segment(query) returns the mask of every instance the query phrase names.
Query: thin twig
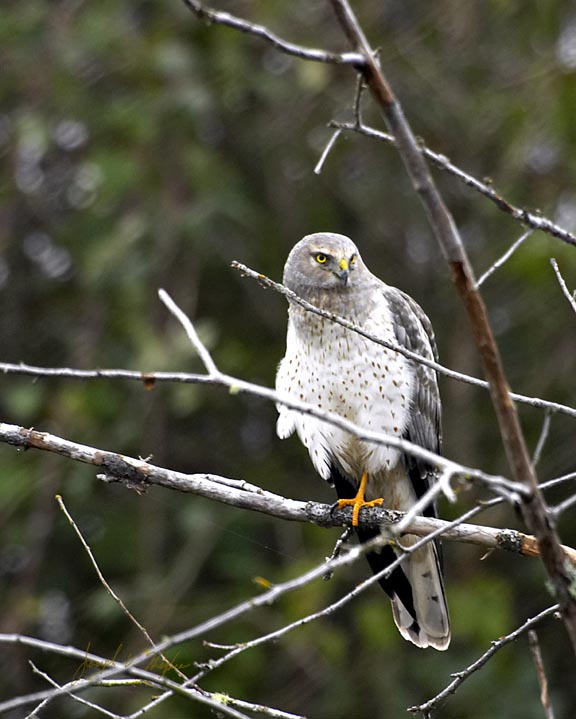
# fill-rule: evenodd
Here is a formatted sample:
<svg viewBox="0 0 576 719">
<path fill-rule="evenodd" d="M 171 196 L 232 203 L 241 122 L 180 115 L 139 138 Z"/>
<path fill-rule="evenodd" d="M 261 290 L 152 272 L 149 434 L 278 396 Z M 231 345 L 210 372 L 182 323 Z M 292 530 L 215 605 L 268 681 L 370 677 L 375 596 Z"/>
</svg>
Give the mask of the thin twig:
<svg viewBox="0 0 576 719">
<path fill-rule="evenodd" d="M 82 651 L 70 646 L 63 646 L 37 639 L 16 634 L 0 634 L 0 643 L 19 644 L 38 648 L 61 655 L 80 659 L 82 663 L 77 672 L 84 671 L 83 667 L 99 667 L 103 668 L 90 678 L 86 679 L 81 675 L 63 688 L 50 693 L 50 700 L 72 689 L 79 691 L 108 679 L 120 673 L 127 673 L 167 688 L 166 697 L 174 693 L 199 699 L 213 707 L 222 703 L 222 695 L 215 695 L 216 699 L 195 687 L 190 687 L 191 679 L 183 686 L 154 673 L 142 669 L 137 665 L 150 662 L 150 649 L 131 658 L 129 664 L 105 659 L 86 650 Z M 281 584 L 277 584 L 264 593 L 245 601 L 198 625 L 163 640 L 156 647 L 156 654 L 210 632 L 261 606 L 268 606 L 286 593 L 296 590 L 319 578 L 329 569 L 348 566 L 356 561 L 378 541 L 374 541 L 362 546 L 352 548 L 344 555 L 334 560 L 324 562 L 303 574 Z M 227 706 L 226 713 L 234 717 L 244 716 Z M 5 708 L 0 703 L 0 712 Z"/>
<path fill-rule="evenodd" d="M 182 0 L 196 16 L 209 22 L 230 27 L 244 33 L 256 36 L 264 40 L 281 52 L 305 60 L 362 67 L 365 63 L 365 58 L 359 52 L 336 53 L 302 47 L 286 41 L 280 38 L 267 28 L 234 16 L 228 13 L 208 8 L 196 0 Z M 466 184 L 479 192 L 491 201 L 499 208 L 521 223 L 549 234 L 568 244 L 576 245 L 576 236 L 543 216 L 515 206 L 504 198 L 489 184 L 480 181 L 451 163 L 446 157 L 422 146 L 423 153 L 440 168 L 456 176 Z M 356 132 L 394 143 L 394 136 L 366 126 L 358 122 L 359 115 L 355 113 L 356 123 L 331 122 L 333 127 Z"/>
<path fill-rule="evenodd" d="M 46 673 L 37 668 L 33 662 L 29 660 L 29 663 L 33 671 L 54 687 L 60 690 L 73 700 L 113 719 L 124 719 L 120 715 L 111 712 L 97 704 L 84 699 L 78 696 L 73 692 L 69 691 L 63 686 L 59 684 Z M 38 710 L 42 708 L 41 705 L 36 707 L 33 714 L 28 715 L 29 719 L 33 719 L 39 715 L 37 715 Z"/>
<path fill-rule="evenodd" d="M 540 700 L 545 713 L 546 719 L 554 719 L 554 712 L 550 700 L 548 690 L 548 683 L 544 668 L 544 665 L 536 631 L 532 630 L 528 630 L 528 644 L 536 667 L 538 680 L 540 687 Z"/>
<path fill-rule="evenodd" d="M 218 377 L 220 373 L 215 363 L 207 349 L 200 339 L 193 324 L 188 317 L 173 300 L 165 290 L 161 289 L 158 292 L 160 298 L 167 308 L 178 320 L 184 329 L 190 341 L 203 363 L 209 377 Z"/>
<path fill-rule="evenodd" d="M 321 174 L 323 167 L 324 163 L 333 147 L 341 134 L 341 130 L 336 129 L 332 134 L 322 153 L 320 158 L 317 164 L 314 169 L 314 173 L 317 175 Z"/>
<path fill-rule="evenodd" d="M 302 715 L 298 715 L 280 710 L 270 707 L 241 700 L 225 695 L 227 703 L 232 706 L 266 716 L 272 717 L 275 719 L 307 719 Z"/>
<path fill-rule="evenodd" d="M 205 677 L 208 672 L 212 671 L 248 649 L 277 640 L 289 632 L 306 625 L 315 620 L 328 616 L 348 603 L 370 586 L 389 576 L 392 572 L 405 561 L 407 557 L 442 534 L 442 530 L 438 530 L 425 537 L 408 547 L 402 546 L 399 542 L 395 543 L 395 548 L 403 553 L 399 556 L 384 569 L 365 580 L 344 596 L 324 608 L 299 619 L 274 631 L 251 640 L 240 643 L 232 647 L 225 655 L 218 659 L 209 661 L 192 680 L 197 681 Z M 379 536 L 361 546 L 364 552 L 369 551 L 374 547 L 380 547 L 386 537 Z M 458 527 L 470 513 L 480 511 L 478 507 L 451 522 L 451 526 Z"/>
<path fill-rule="evenodd" d="M 183 326 L 195 349 L 201 356 L 211 380 L 226 386 L 234 393 L 245 392 L 269 399 L 301 413 L 313 416 L 348 432 L 360 439 L 397 448 L 413 456 L 418 457 L 439 468 L 443 474 L 452 476 L 464 474 L 481 479 L 484 474 L 473 468 L 466 468 L 446 458 L 404 439 L 378 432 L 369 431 L 336 414 L 322 410 L 316 405 L 298 400 L 290 396 L 226 375 L 218 370 L 207 349 L 202 343 L 191 321 L 169 296 L 161 289 L 161 297 Z M 489 482 L 492 491 L 527 493 L 527 489 L 518 483 L 512 483 L 501 477 L 490 477 Z M 445 483 L 439 487 L 447 490 L 447 497 L 451 496 L 450 487 Z"/>
<path fill-rule="evenodd" d="M 296 578 L 275 586 L 266 592 L 214 617 L 199 625 L 164 640 L 157 645 L 155 653 L 162 652 L 183 642 L 187 642 L 231 621 L 256 607 L 272 603 L 285 593 L 299 588 L 320 577 L 329 569 L 347 566 L 364 554 L 387 540 L 383 537 L 378 537 L 374 540 L 360 547 L 355 547 L 337 559 L 326 562 Z M 128 673 L 156 684 L 161 684 L 167 690 L 164 697 L 175 693 L 189 695 L 190 689 L 185 686 L 175 684 L 137 667 L 139 663 L 149 662 L 149 651 L 132 658 L 128 665 L 113 660 L 108 661 L 86 651 L 77 650 L 72 647 L 65 647 L 18 635 L 0 635 L 0 643 L 9 643 L 24 644 L 53 651 L 64 656 L 81 657 L 82 665 L 103 667 L 91 680 L 75 679 L 75 690 L 79 691 L 93 684 L 100 684 L 120 672 Z M 290 628 L 294 628 L 333 611 L 352 599 L 357 593 L 378 580 L 382 576 L 393 570 L 395 563 L 381 573 L 370 578 L 350 594 L 316 614 L 294 623 Z M 413 551 L 426 542 L 430 541 L 434 535 L 429 535 L 407 551 Z M 214 701 L 220 701 L 217 696 L 212 696 L 217 698 L 207 697 L 207 702 L 214 706 Z M 398 564 L 403 560 L 402 556 L 397 559 Z M 190 697 L 196 698 L 197 690 Z M 51 696 L 58 696 L 58 691 Z M 134 716 L 142 716 L 139 712 Z"/>
<path fill-rule="evenodd" d="M 494 272 L 505 264 L 505 263 L 524 242 L 529 237 L 533 234 L 534 229 L 530 229 L 523 234 L 508 248 L 506 252 L 501 255 L 482 275 L 476 282 L 476 288 L 478 289 Z"/>
<path fill-rule="evenodd" d="M 333 559 L 340 556 L 344 546 L 348 541 L 353 533 L 352 527 L 348 526 L 341 535 L 335 544 L 334 548 L 330 556 L 325 558 L 328 560 Z M 329 581 L 332 577 L 334 572 L 327 572 L 323 577 L 323 579 Z"/>
<path fill-rule="evenodd" d="M 371 576 L 356 586 L 349 592 L 330 604 L 319 610 L 311 613 L 274 631 L 251 640 L 238 644 L 219 659 L 211 660 L 203 666 L 198 674 L 192 678 L 197 683 L 210 672 L 247 650 L 265 644 L 276 641 L 285 635 L 314 621 L 329 616 L 349 603 L 369 587 L 379 582 L 382 578 L 387 577 L 406 560 L 408 556 L 432 540 L 432 537 L 426 537 L 407 548 L 402 547 L 396 542 L 396 548 L 402 551 L 401 555 L 379 572 Z M 354 549 L 350 553 L 359 549 L 364 553 L 381 546 L 387 541 L 384 536 L 379 536 Z M 335 563 L 339 560 L 328 560 L 327 564 Z"/>
<path fill-rule="evenodd" d="M 552 415 L 549 411 L 546 411 L 538 441 L 532 458 L 532 462 L 535 468 L 539 464 L 544 447 L 549 435 L 551 423 Z"/>
<path fill-rule="evenodd" d="M 550 261 L 559 283 L 563 293 L 567 299 L 571 306 L 575 313 L 576 311 L 576 299 L 574 294 L 571 294 L 561 273 L 560 272 L 557 262 L 554 258 L 551 258 Z"/>
<path fill-rule="evenodd" d="M 178 684 L 164 675 L 155 673 L 139 667 L 142 662 L 149 665 L 151 653 L 149 649 L 134 657 L 125 663 L 104 658 L 91 652 L 18 634 L 0 634 L 0 644 L 7 644 L 27 646 L 58 655 L 76 659 L 80 662 L 72 681 L 53 690 L 45 692 L 39 692 L 0 703 L 0 713 L 42 699 L 41 703 L 29 714 L 30 718 L 35 717 L 39 709 L 58 697 L 80 692 L 93 686 L 117 686 L 126 682 L 110 682 L 110 678 L 119 674 L 127 674 L 136 677 L 141 685 L 169 690 L 173 694 L 197 701 L 222 714 L 226 714 L 234 719 L 249 719 L 248 716 L 226 705 L 221 694 L 211 693 L 194 686 Z M 101 668 L 91 678 L 85 679 L 82 672 L 95 667 Z M 166 639 L 157 648 L 159 652 L 164 651 L 172 645 Z"/>
<path fill-rule="evenodd" d="M 259 282 L 262 286 L 272 289 L 311 312 L 336 323 L 379 345 L 398 353 L 449 378 L 489 390 L 489 382 L 452 370 L 437 362 L 424 357 L 401 346 L 380 338 L 345 318 L 334 314 L 311 304 L 280 283 L 274 281 L 265 275 L 256 271 L 237 261 L 233 261 L 231 265 L 233 269 L 237 270 L 244 275 Z M 576 408 L 571 407 L 541 399 L 510 392 L 510 397 L 515 401 L 535 407 L 566 414 L 576 418 Z M 0 373 L 4 366 L 0 362 Z M 14 365 L 8 365 L 11 372 Z M 141 379 L 142 375 L 138 374 L 137 379 Z"/>
<path fill-rule="evenodd" d="M 571 472 L 556 478 L 543 482 L 540 486 L 541 490 L 548 489 L 566 483 L 570 481 L 576 480 L 576 472 Z"/>
<path fill-rule="evenodd" d="M 465 184 L 478 192 L 495 204 L 498 208 L 511 216 L 519 222 L 536 230 L 544 232 L 570 245 L 576 245 L 576 235 L 561 227 L 547 218 L 523 208 L 516 207 L 499 194 L 492 185 L 482 182 L 452 163 L 446 156 L 435 152 L 424 145 L 419 144 L 423 154 L 439 168 L 458 178 Z M 390 134 L 368 126 L 354 122 L 343 122 L 331 121 L 330 126 L 334 128 L 357 133 L 395 145 L 394 137 Z"/>
<path fill-rule="evenodd" d="M 78 381 L 105 380 L 122 380 L 142 382 L 146 389 L 152 389 L 156 382 L 171 382 L 187 384 L 200 384 L 211 385 L 218 384 L 210 376 L 203 374 L 180 372 L 145 372 L 121 369 L 99 369 L 85 370 L 63 367 L 41 367 L 20 363 L 0 363 L 0 374 L 67 379 Z M 460 373 L 394 344 L 381 340 L 349 322 L 351 331 L 356 331 L 377 344 L 387 347 L 436 370 L 440 374 L 465 383 L 487 389 L 489 384 L 484 380 Z M 510 397 L 516 401 L 537 408 L 545 409 L 576 418 L 576 408 L 535 397 L 531 397 L 511 392 Z M 335 315 L 329 318 L 345 326 L 346 320 Z M 273 281 L 262 275 L 258 275 L 264 284 L 267 279 L 271 284 Z M 318 308 L 309 310 L 319 314 L 324 312 Z M 238 263 L 233 264 L 244 271 L 245 266 Z M 279 288 L 284 287 L 278 283 L 273 283 Z"/>
<path fill-rule="evenodd" d="M 568 498 L 562 502 L 555 506 L 550 508 L 553 517 L 558 518 L 564 512 L 576 504 L 576 494 Z"/>
<path fill-rule="evenodd" d="M 545 619 L 558 611 L 560 605 L 554 605 L 544 610 L 537 615 L 529 619 L 518 628 L 509 634 L 491 643 L 491 647 L 480 657 L 463 671 L 454 674 L 454 679 L 448 686 L 429 701 L 420 705 L 409 707 L 408 711 L 414 713 L 421 713 L 424 717 L 429 717 L 432 711 L 437 708 L 440 703 L 450 695 L 455 693 L 462 683 L 489 661 L 494 654 Z"/>
<path fill-rule="evenodd" d="M 364 92 L 367 88 L 363 80 L 362 76 L 358 73 L 356 84 L 356 89 L 352 108 L 356 124 L 359 128 L 362 124 L 362 97 Z"/>
<path fill-rule="evenodd" d="M 310 61 L 343 65 L 357 65 L 363 63 L 363 57 L 358 53 L 350 52 L 338 53 L 304 47 L 284 40 L 264 26 L 253 23 L 225 12 L 212 9 L 205 6 L 196 0 L 183 0 L 184 4 L 198 17 L 211 23 L 227 26 L 243 33 L 252 35 L 264 40 L 272 45 L 277 49 L 286 54 Z"/>
<path fill-rule="evenodd" d="M 56 499 L 62 511 L 78 537 L 92 564 L 102 585 L 131 621 L 138 629 L 153 649 L 156 649 L 156 643 L 152 638 L 145 627 L 137 620 L 124 603 L 122 599 L 118 596 L 109 584 L 102 573 L 91 549 L 65 505 L 64 501 L 60 495 L 56 495 Z M 188 677 L 184 673 L 163 655 L 160 654 L 161 659 L 165 662 L 166 666 L 170 668 L 185 681 Z"/>
<path fill-rule="evenodd" d="M 406 527 L 412 522 L 413 518 L 423 513 L 426 508 L 433 504 L 441 492 L 452 502 L 456 502 L 456 495 L 449 484 L 455 475 L 449 469 L 445 469 L 440 476 L 408 510 L 402 519 L 398 522 L 397 531 L 400 533 L 404 532 Z M 518 500 L 510 493 L 507 499 L 513 503 Z"/>
</svg>

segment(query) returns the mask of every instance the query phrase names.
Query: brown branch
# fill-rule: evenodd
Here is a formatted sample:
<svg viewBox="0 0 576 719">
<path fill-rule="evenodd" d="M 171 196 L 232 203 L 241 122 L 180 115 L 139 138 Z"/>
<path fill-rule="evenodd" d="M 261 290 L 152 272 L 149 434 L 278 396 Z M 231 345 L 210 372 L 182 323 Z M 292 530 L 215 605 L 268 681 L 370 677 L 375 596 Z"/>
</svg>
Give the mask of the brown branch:
<svg viewBox="0 0 576 719">
<path fill-rule="evenodd" d="M 374 54 L 347 0 L 331 0 L 337 18 L 352 47 L 364 56 L 365 62 L 358 70 L 369 88 L 396 142 L 397 149 L 428 216 L 431 226 L 449 264 L 453 279 L 466 309 L 485 373 L 490 386 L 490 392 L 508 461 L 514 480 L 529 487 L 532 497 L 520 503 L 524 521 L 532 533 L 536 536 L 544 565 L 555 590 L 566 629 L 576 654 L 576 600 L 572 593 L 573 572 L 570 571 L 556 531 L 552 524 L 532 466 L 497 346 L 482 297 L 478 291 L 470 263 L 454 221 L 434 183 L 421 150 L 400 106 L 375 58 Z"/>
<path fill-rule="evenodd" d="M 118 482 L 141 493 L 154 485 L 207 498 L 240 508 L 263 513 L 280 519 L 310 523 L 326 528 L 352 524 L 351 508 L 334 509 L 331 505 L 293 500 L 264 490 L 250 483 L 209 474 L 186 474 L 153 465 L 143 460 L 73 442 L 51 434 L 0 423 L 0 442 L 19 447 L 40 449 L 103 469 L 106 474 L 100 476 L 110 482 Z M 414 518 L 402 529 L 402 533 L 425 537 L 437 532 L 445 540 L 472 544 L 491 549 L 500 549 L 526 556 L 536 557 L 540 555 L 535 538 L 515 530 L 494 528 L 462 523 L 458 520 L 451 522 L 424 516 Z M 363 510 L 360 519 L 360 527 L 388 526 L 393 534 L 395 526 L 404 519 L 404 513 L 375 507 Z M 576 568 L 576 550 L 564 546 L 567 557 Z"/>
<path fill-rule="evenodd" d="M 548 684 L 538 638 L 536 631 L 531 629 L 528 633 L 528 642 L 537 673 L 538 680 L 540 687 L 540 700 L 545 713 L 546 719 L 554 719 L 554 711 L 550 699 L 548 689 Z"/>
</svg>

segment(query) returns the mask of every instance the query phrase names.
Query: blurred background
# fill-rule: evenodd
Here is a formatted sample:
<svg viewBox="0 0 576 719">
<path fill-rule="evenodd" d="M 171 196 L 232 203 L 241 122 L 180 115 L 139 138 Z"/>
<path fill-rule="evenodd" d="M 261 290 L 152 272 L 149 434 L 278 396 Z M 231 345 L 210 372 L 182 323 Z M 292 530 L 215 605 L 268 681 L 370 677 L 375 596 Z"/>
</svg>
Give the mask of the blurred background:
<svg viewBox="0 0 576 719">
<path fill-rule="evenodd" d="M 443 364 L 477 376 L 480 370 L 468 327 L 443 259 L 393 148 L 351 134 L 339 140 L 318 177 L 312 172 L 331 134 L 329 120 L 350 120 L 356 80 L 351 70 L 290 59 L 254 38 L 197 21 L 181 3 L 144 0 L 3 0 L 0 18 L 0 339 L 2 361 L 82 368 L 199 371 L 201 367 L 181 329 L 160 303 L 156 291 L 163 286 L 193 319 L 222 371 L 271 387 L 284 348 L 286 301 L 229 268 L 234 258 L 279 280 L 289 248 L 306 233 L 327 229 L 351 235 L 374 274 L 412 294 L 433 321 Z M 340 532 L 292 524 L 156 488 L 143 495 L 98 482 L 95 470 L 52 455 L 0 447 L 0 628 L 86 648 L 107 657 L 129 658 L 146 645 L 104 589 L 53 496 L 60 492 L 112 585 L 154 638 L 185 629 L 261 591 L 255 577 L 279 583 L 314 565 L 330 552 Z M 507 199 L 576 231 L 576 9 L 571 1 L 357 0 L 354 5 L 418 136 L 478 178 L 490 178 Z M 314 717 L 395 717 L 434 694 L 497 639 L 551 603 L 540 562 L 463 545 L 445 545 L 447 592 L 453 620 L 453 644 L 447 653 L 422 652 L 399 638 L 385 595 L 375 587 L 333 616 L 290 634 L 277 644 L 247 652 L 205 680 L 204 688 Z M 132 456 L 153 456 L 154 463 L 184 472 L 208 472 L 244 479 L 291 498 L 333 501 L 297 439 L 277 440 L 273 405 L 211 387 L 159 384 L 151 391 L 129 382 L 80 382 L 3 376 L 0 380 L 1 419 Z M 576 286 L 576 248 L 537 232 L 485 285 L 485 297 L 514 391 L 574 405 L 576 317 L 562 295 L 548 260 L 556 257 L 570 288 Z M 542 717 L 536 673 L 524 638 L 504 650 L 444 705 L 441 717 Z M 495 473 L 508 472 L 487 392 L 442 378 L 445 451 L 450 458 Z M 489 267 L 524 231 L 520 225 L 449 175 L 434 174 L 458 223 L 477 274 Z M 348 49 L 325 0 L 219 1 L 217 6 L 266 25 L 290 41 L 330 49 Z M 321 608 L 370 574 L 360 563 L 328 582 L 319 581 L 206 637 L 224 643 L 246 640 Z M 557 717 L 575 715 L 574 657 L 561 624 L 549 619 L 538 631 Z M 26 663 L 30 657 L 60 683 L 72 678 L 77 665 L 26 649 L 4 647 L 0 695 L 6 698 L 48 687 Z M 575 470 L 575 419 L 556 414 L 537 470 L 542 481 Z M 144 690 L 107 690 L 91 695 L 113 711 L 129 713 L 144 703 Z M 209 717 L 209 709 L 175 699 L 148 717 Z M 519 407 L 529 446 L 534 449 L 545 417 L 541 410 Z M 88 717 L 92 711 L 72 701 L 58 701 L 42 717 Z M 503 506 L 485 513 L 480 521 L 496 526 L 522 527 L 511 509 Z M 177 664 L 208 659 L 215 654 L 196 641 L 179 649 Z M 441 505 L 442 517 L 455 517 L 485 494 L 461 490 L 458 506 Z M 576 544 L 572 509 L 559 524 L 564 543 Z M 366 121 L 383 127 L 367 102 Z M 549 495 L 554 503 L 568 494 L 565 488 Z"/>
</svg>

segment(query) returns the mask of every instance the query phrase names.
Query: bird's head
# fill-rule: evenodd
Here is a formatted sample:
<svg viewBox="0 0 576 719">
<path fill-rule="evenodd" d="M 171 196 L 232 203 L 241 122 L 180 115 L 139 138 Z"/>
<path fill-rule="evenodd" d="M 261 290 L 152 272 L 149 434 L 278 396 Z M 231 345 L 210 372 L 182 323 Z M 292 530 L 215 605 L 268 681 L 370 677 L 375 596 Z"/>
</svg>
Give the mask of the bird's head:
<svg viewBox="0 0 576 719">
<path fill-rule="evenodd" d="M 356 275 L 365 268 L 356 246 L 347 236 L 327 232 L 308 235 L 298 242 L 289 254 L 284 271 L 284 284 L 290 289 L 305 298 L 311 294 L 326 291 L 345 291 L 353 286 Z"/>
</svg>

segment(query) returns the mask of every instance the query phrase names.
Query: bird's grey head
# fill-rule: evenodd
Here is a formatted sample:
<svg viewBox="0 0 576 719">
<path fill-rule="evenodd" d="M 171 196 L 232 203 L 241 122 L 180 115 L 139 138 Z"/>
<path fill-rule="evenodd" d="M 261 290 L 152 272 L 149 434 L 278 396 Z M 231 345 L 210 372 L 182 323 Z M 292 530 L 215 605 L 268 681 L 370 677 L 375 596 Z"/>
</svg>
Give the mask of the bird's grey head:
<svg viewBox="0 0 576 719">
<path fill-rule="evenodd" d="M 356 246 L 348 237 L 337 233 L 322 232 L 306 236 L 295 245 L 289 255 L 284 268 L 284 284 L 304 299 L 320 293 L 348 292 L 355 287 L 357 279 L 367 271 Z"/>
</svg>

